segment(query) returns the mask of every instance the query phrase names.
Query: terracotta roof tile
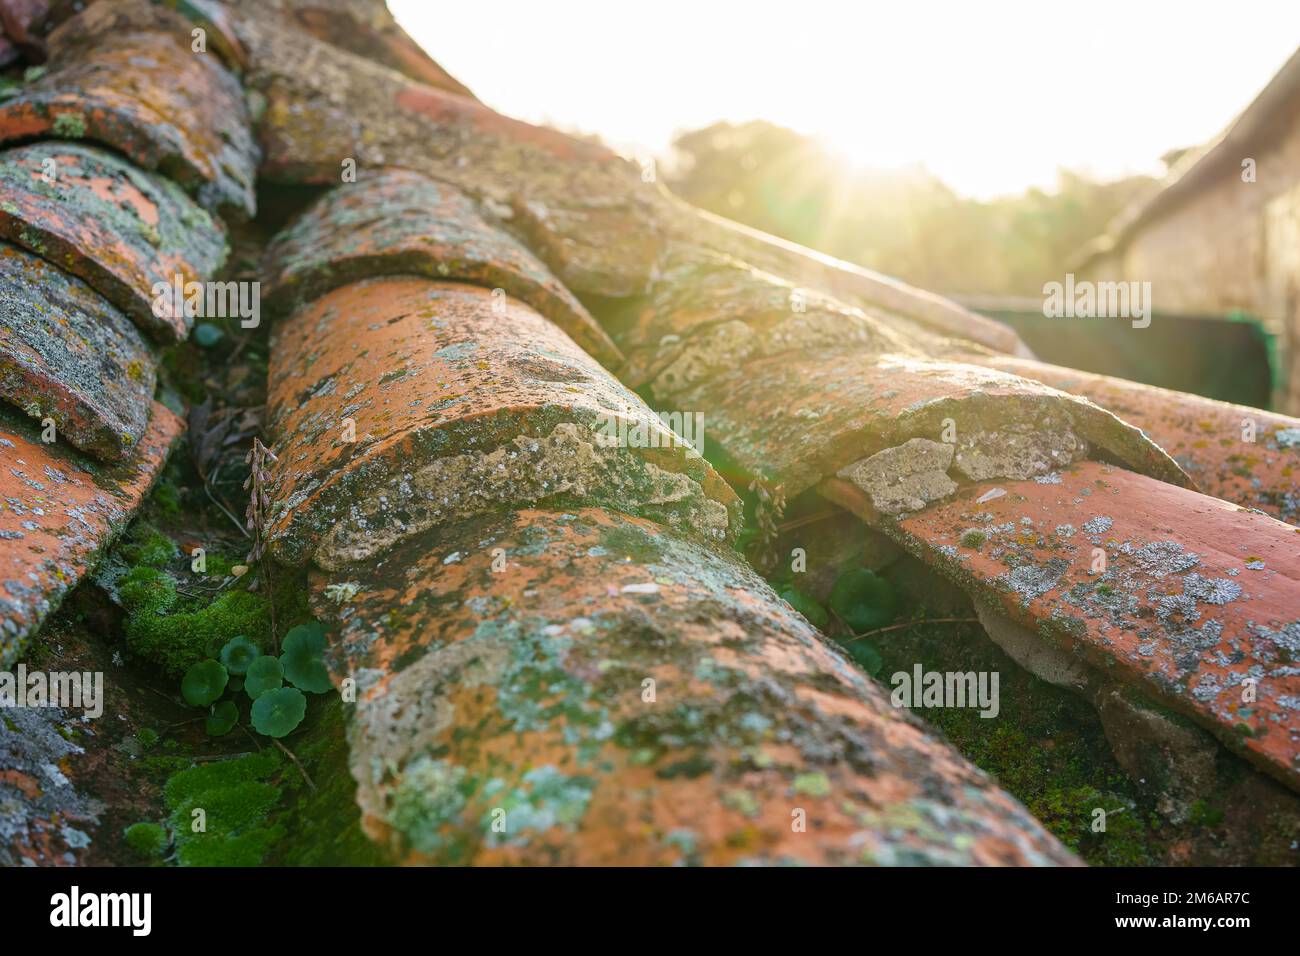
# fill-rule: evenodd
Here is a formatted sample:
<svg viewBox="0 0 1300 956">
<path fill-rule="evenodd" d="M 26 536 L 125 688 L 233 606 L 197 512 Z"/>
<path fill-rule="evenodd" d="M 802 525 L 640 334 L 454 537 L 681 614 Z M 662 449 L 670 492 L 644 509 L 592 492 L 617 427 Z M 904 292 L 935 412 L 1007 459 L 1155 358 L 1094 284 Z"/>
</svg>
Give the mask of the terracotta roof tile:
<svg viewBox="0 0 1300 956">
<path fill-rule="evenodd" d="M 1223 742 L 1293 789 L 1300 790 L 1300 676 L 1293 665 L 1300 643 L 1300 529 L 1201 494 L 1095 462 L 1083 462 L 1046 480 L 980 483 L 896 523 L 878 521 L 853 483 L 836 478 L 822 486 L 829 497 L 874 522 L 909 549 L 968 589 L 974 596 L 1033 630 L 1045 642 L 1140 687 L 1203 725 Z M 1245 701 L 1247 680 L 1254 681 L 1256 700 Z"/>
<path fill-rule="evenodd" d="M 1021 378 L 969 365 L 850 348 L 804 352 L 754 360 L 674 396 L 678 408 L 707 411 L 709 433 L 742 467 L 784 486 L 789 498 L 854 463 L 913 440 L 930 445 L 946 445 L 949 462 L 961 478 L 977 481 L 996 473 L 1030 478 L 1102 452 L 1177 484 L 1187 481 L 1177 466 L 1141 433 L 1094 405 Z M 942 441 L 950 427 L 954 442 Z M 897 475 L 886 483 L 897 486 Z"/>
<path fill-rule="evenodd" d="M 471 200 L 455 189 L 409 171 L 390 170 L 332 190 L 277 236 L 266 257 L 266 302 L 279 311 L 359 278 L 403 274 L 460 281 L 499 289 L 535 308 L 567 332 L 582 347 L 607 366 L 618 366 L 622 355 L 584 307 L 528 250 L 506 233 L 489 225 Z"/>
<path fill-rule="evenodd" d="M 277 326 L 272 349 L 270 419 L 279 457 L 275 473 L 283 511 L 273 530 L 273 550 L 286 561 L 301 562 L 311 556 L 326 568 L 381 551 L 403 536 L 484 510 L 536 502 L 602 502 L 665 519 L 719 539 L 731 533 L 735 496 L 696 452 L 684 446 L 649 409 L 557 328 L 524 304 L 476 286 L 397 277 L 353 284 L 328 293 Z M 605 447 L 620 440 L 618 422 L 643 430 L 621 438 L 654 443 L 655 447 Z"/>
<path fill-rule="evenodd" d="M 323 41 L 395 70 L 421 83 L 475 100 L 469 89 L 450 75 L 400 28 L 383 0 L 283 0 L 296 20 L 307 32 Z"/>
<path fill-rule="evenodd" d="M 601 146 L 505 117 L 476 102 L 409 80 L 284 28 L 278 14 L 250 11 L 238 24 L 253 64 L 247 81 L 268 99 L 259 127 L 266 155 L 261 174 L 274 181 L 337 183 L 340 162 L 351 157 L 362 167 L 402 166 L 454 185 L 479 200 L 489 199 L 512 210 L 528 243 L 568 287 L 580 296 L 623 297 L 648 293 L 659 267 L 678 247 L 707 247 L 716 253 L 735 256 L 769 272 L 834 295 L 852 305 L 881 307 L 952 335 L 1014 353 L 1025 349 L 1009 327 L 976 315 L 947 300 L 866 270 L 712 217 L 675 199 L 655 183 L 643 181 L 642 170 Z"/>
<path fill-rule="evenodd" d="M 358 699 L 349 736 L 365 831 L 405 862 L 498 864 L 849 863 L 888 864 L 1068 864 L 1073 857 L 985 777 L 889 702 L 884 692 L 818 639 L 817 634 L 735 558 L 688 542 L 647 521 L 589 508 L 570 513 L 525 511 L 461 522 L 406 542 L 384 555 L 313 578 L 317 612 L 340 627 L 331 665 L 335 681 L 357 680 Z M 337 606 L 325 596 L 331 581 L 357 584 L 356 598 Z M 500 836 L 492 830 L 495 808 L 505 809 L 508 827 Z"/>
<path fill-rule="evenodd" d="M 36 137 L 93 141 L 119 151 L 145 169 L 161 171 L 195 194 L 206 208 L 251 215 L 255 212 L 254 180 L 258 156 L 241 87 L 216 56 L 192 52 L 188 21 L 155 5 L 144 4 L 158 25 L 129 32 L 83 33 L 81 18 L 75 18 L 52 37 L 50 71 L 0 107 L 0 142 L 22 141 Z M 73 29 L 76 43 L 58 42 Z"/>
<path fill-rule="evenodd" d="M 183 421 L 160 404 L 154 403 L 148 431 L 129 459 L 112 467 L 93 464 L 62 443 L 44 444 L 30 424 L 0 410 L 0 668 L 10 668 L 42 621 L 91 568 L 102 551 L 124 526 L 150 489 L 172 445 L 183 430 Z"/>
<path fill-rule="evenodd" d="M 191 318 L 175 312 L 170 295 L 162 300 L 161 315 L 155 315 L 153 289 L 159 283 L 171 288 L 179 275 L 183 282 L 208 279 L 221 265 L 226 255 L 224 228 L 167 180 L 139 170 L 110 153 L 73 143 L 43 143 L 20 147 L 0 153 L 0 236 L 36 253 L 82 279 L 129 315 L 141 328 L 165 343 L 186 338 Z"/>
<path fill-rule="evenodd" d="M 1300 419 L 1110 377 L 1008 357 L 980 356 L 969 361 L 1002 369 L 1088 398 L 1144 431 L 1181 464 L 1200 491 L 1245 506 L 1258 509 L 1290 523 L 1300 523 Z"/>
<path fill-rule="evenodd" d="M 650 383 L 657 398 L 666 399 L 687 387 L 758 358 L 794 351 L 857 344 L 879 351 L 907 352 L 911 343 L 887 321 L 817 292 L 804 290 L 729 257 L 694 252 L 667 262 L 649 297 L 635 299 L 609 322 L 628 358 L 619 375 L 633 389 Z"/>
<path fill-rule="evenodd" d="M 80 281 L 33 255 L 0 243 L 0 379 L 0 396 L 38 419 L 52 418 L 61 437 L 82 449 L 113 461 L 125 458 L 145 434 L 155 382 L 156 360 L 145 340 L 125 316 Z"/>
</svg>

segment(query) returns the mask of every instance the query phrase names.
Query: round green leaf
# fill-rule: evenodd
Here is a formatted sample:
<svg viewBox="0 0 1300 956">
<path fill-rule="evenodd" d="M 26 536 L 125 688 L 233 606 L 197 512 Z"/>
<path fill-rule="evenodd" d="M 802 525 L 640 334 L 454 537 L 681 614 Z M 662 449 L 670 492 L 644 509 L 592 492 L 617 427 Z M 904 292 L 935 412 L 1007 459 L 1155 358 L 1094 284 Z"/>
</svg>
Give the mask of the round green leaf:
<svg viewBox="0 0 1300 956">
<path fill-rule="evenodd" d="M 193 665 L 185 674 L 182 681 L 182 695 L 186 702 L 196 707 L 205 707 L 219 698 L 225 689 L 228 679 L 228 674 L 225 667 L 219 661 L 206 660 Z"/>
<path fill-rule="evenodd" d="M 210 736 L 220 736 L 230 731 L 238 721 L 238 710 L 234 702 L 230 700 L 223 700 L 215 704 L 205 722 L 205 729 Z"/>
<path fill-rule="evenodd" d="M 202 347 L 209 348 L 217 344 L 224 336 L 223 330 L 211 323 L 201 322 L 196 325 L 193 334 L 195 342 Z"/>
<path fill-rule="evenodd" d="M 887 625 L 895 616 L 897 604 L 895 593 L 889 583 L 868 569 L 857 567 L 843 572 L 836 581 L 831 594 L 829 604 L 855 634 Z"/>
<path fill-rule="evenodd" d="M 824 629 L 828 622 L 829 617 L 827 611 L 815 599 L 793 587 L 789 587 L 781 592 L 781 597 L 818 629 Z"/>
<path fill-rule="evenodd" d="M 852 659 L 867 673 L 873 676 L 877 676 L 883 667 L 883 660 L 878 650 L 870 642 L 863 640 L 851 640 L 844 645 Z"/>
<path fill-rule="evenodd" d="M 263 693 L 254 703 L 251 710 L 251 719 L 254 729 L 261 733 L 274 738 L 284 737 L 300 724 L 305 714 L 306 706 L 306 698 L 300 690 L 290 687 L 284 687 Z"/>
<path fill-rule="evenodd" d="M 311 693 L 325 693 L 332 688 L 326 668 L 322 659 L 326 643 L 323 631 L 318 622 L 312 621 L 307 624 L 295 627 L 286 635 L 281 656 L 285 677 L 298 688 Z"/>
<path fill-rule="evenodd" d="M 236 675 L 241 675 L 245 674 L 249 666 L 260 654 L 259 648 L 245 636 L 241 635 L 235 637 L 225 644 L 220 653 L 220 660 L 230 673 Z"/>
<path fill-rule="evenodd" d="M 264 655 L 257 658 L 249 664 L 245 676 L 244 689 L 250 698 L 256 700 L 264 694 L 281 687 L 283 683 L 283 669 L 280 661 L 273 657 Z"/>
</svg>

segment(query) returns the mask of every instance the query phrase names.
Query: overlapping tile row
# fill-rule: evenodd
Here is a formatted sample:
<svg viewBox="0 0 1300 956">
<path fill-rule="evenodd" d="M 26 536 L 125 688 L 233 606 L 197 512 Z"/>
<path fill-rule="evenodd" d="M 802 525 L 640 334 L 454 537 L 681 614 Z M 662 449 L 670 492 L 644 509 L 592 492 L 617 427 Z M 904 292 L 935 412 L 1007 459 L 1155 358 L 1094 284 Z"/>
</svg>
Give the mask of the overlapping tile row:
<svg viewBox="0 0 1300 956">
<path fill-rule="evenodd" d="M 142 438 L 148 422 L 156 378 L 157 359 L 137 328 L 118 310 L 81 281 L 32 254 L 0 242 L 0 397 L 38 420 L 51 419 L 62 439 L 103 459 L 117 461 L 127 457 Z"/>
<path fill-rule="evenodd" d="M 313 576 L 313 604 L 337 630 L 330 667 L 335 682 L 355 681 L 357 701 L 350 729 L 351 761 L 366 832 L 402 862 L 482 864 L 1070 864 L 1074 858 L 985 776 L 932 736 L 835 651 L 733 556 L 690 541 L 662 526 L 602 509 L 582 508 L 567 512 L 528 510 L 471 518 L 405 541 L 383 555 Z M 355 596 L 336 604 L 330 586 L 346 585 Z"/>
<path fill-rule="evenodd" d="M 536 309 L 566 332 L 593 357 L 612 368 L 622 361 L 618 350 L 577 299 L 530 252 L 501 229 L 488 225 L 474 202 L 453 187 L 438 184 L 415 172 L 388 169 L 331 190 L 278 235 L 267 255 L 266 299 L 268 306 L 282 312 L 356 279 L 384 275 L 420 275 L 496 288 Z"/>
<path fill-rule="evenodd" d="M 207 279 L 222 265 L 226 254 L 224 227 L 168 180 L 136 168 L 112 153 L 74 143 L 41 142 L 0 152 L 0 236 L 44 258 L 83 280 L 133 319 L 138 326 L 165 345 L 186 338 L 193 318 L 168 294 L 159 296 L 156 291 Z"/>
<path fill-rule="evenodd" d="M 678 393 L 709 378 L 731 371 L 751 360 L 809 349 L 855 345 L 878 352 L 911 353 L 915 348 L 911 336 L 899 333 L 887 320 L 815 292 L 806 291 L 730 257 L 699 250 L 669 257 L 649 296 L 631 301 L 608 316 L 608 323 L 628 358 L 619 375 L 633 389 L 649 384 L 657 400 L 671 401 Z"/>
<path fill-rule="evenodd" d="M 268 106 L 258 125 L 265 154 L 263 176 L 276 181 L 337 183 L 341 163 L 349 158 L 365 169 L 396 165 L 422 172 L 510 210 L 521 236 L 570 290 L 581 297 L 623 298 L 648 294 L 663 263 L 678 250 L 708 249 L 744 260 L 790 281 L 832 293 L 854 306 L 882 308 L 956 336 L 1015 353 L 1023 348 L 1009 328 L 970 313 L 955 304 L 861 269 L 710 217 L 674 199 L 640 168 L 598 145 L 510 119 L 464 97 L 411 80 L 326 45 L 287 25 L 281 13 L 243 3 L 237 27 L 250 55 L 249 85 L 265 96 Z"/>
<path fill-rule="evenodd" d="M 0 669 L 11 667 L 41 623 L 94 564 L 98 556 L 124 526 L 152 486 L 173 443 L 184 429 L 182 420 L 160 404 L 153 403 L 148 430 L 125 461 L 111 466 L 96 464 L 61 441 L 44 442 L 39 428 L 9 411 L 0 409 Z"/>
<path fill-rule="evenodd" d="M 1010 357 L 981 355 L 969 357 L 969 361 L 1033 379 L 1091 400 L 1140 428 L 1170 454 L 1190 476 L 1198 490 L 1225 500 L 1260 510 L 1293 524 L 1300 524 L 1300 419 L 1101 375 Z"/>
<path fill-rule="evenodd" d="M 180 14 L 143 0 L 101 0 L 56 30 L 50 38 L 48 72 L 0 107 L 0 142 L 9 143 L 37 138 L 85 140 L 119 151 L 142 169 L 159 171 L 195 195 L 210 211 L 250 216 L 255 212 L 254 184 L 258 155 L 241 86 L 214 50 L 195 51 L 191 22 Z"/>
<path fill-rule="evenodd" d="M 725 482 L 655 414 L 555 326 L 525 304 L 482 287 L 407 277 L 371 279 L 335 289 L 277 325 L 271 351 L 269 421 L 279 459 L 275 472 L 279 509 L 272 532 L 273 552 L 288 562 L 314 561 L 328 568 L 381 552 L 402 537 L 480 512 L 543 502 L 559 506 L 595 502 L 654 517 L 716 541 L 732 534 L 737 500 Z"/>
<path fill-rule="evenodd" d="M 1144 691 L 1201 724 L 1221 741 L 1296 791 L 1300 786 L 1300 530 L 1262 514 L 1099 462 L 1081 462 L 1054 475 L 1052 481 L 983 482 L 957 492 L 954 496 L 894 522 L 878 522 L 860 484 L 840 477 L 822 485 L 827 496 L 875 523 L 911 551 L 955 580 L 977 599 L 1032 630 L 1046 644 Z"/>
<path fill-rule="evenodd" d="M 310 34 L 325 42 L 397 71 L 418 82 L 472 99 L 471 91 L 440 67 L 397 23 L 384 0 L 268 0 L 280 7 Z"/>
<path fill-rule="evenodd" d="M 886 514 L 911 509 L 955 489 L 954 481 L 977 481 L 995 477 L 1028 478 L 1045 476 L 1073 462 L 1102 454 L 1175 484 L 1187 483 L 1179 467 L 1142 433 L 1089 402 L 1012 375 L 968 365 L 850 347 L 816 349 L 756 359 L 673 395 L 675 406 L 707 415 L 709 436 L 751 473 L 783 485 L 791 498 L 827 476 L 859 467 L 879 454 L 879 506 Z M 935 473 L 951 472 L 954 480 L 929 482 Z"/>
</svg>

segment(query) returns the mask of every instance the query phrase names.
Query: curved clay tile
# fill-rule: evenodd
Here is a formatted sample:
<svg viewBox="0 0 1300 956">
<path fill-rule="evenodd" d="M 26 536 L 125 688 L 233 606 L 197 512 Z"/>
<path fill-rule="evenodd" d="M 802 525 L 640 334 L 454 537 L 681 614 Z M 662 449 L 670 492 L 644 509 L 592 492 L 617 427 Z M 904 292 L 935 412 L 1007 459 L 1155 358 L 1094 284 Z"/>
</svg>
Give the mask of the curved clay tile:
<svg viewBox="0 0 1300 956">
<path fill-rule="evenodd" d="M 1293 524 L 1300 523 L 1300 419 L 1110 377 L 1029 361 L 998 356 L 972 356 L 965 360 L 1017 374 L 1087 398 L 1143 430 L 1181 465 L 1201 492 L 1262 511 Z"/>
<path fill-rule="evenodd" d="M 1012 330 L 931 293 L 709 215 L 674 198 L 636 166 L 602 146 L 506 117 L 478 103 L 433 87 L 414 83 L 384 68 L 333 49 L 287 27 L 275 12 L 249 10 L 240 23 L 253 66 L 248 80 L 268 101 L 259 126 L 266 157 L 261 174 L 276 181 L 337 183 L 341 161 L 351 158 L 360 167 L 398 166 L 413 169 L 509 208 L 529 246 L 577 296 L 626 297 L 649 293 L 662 264 L 677 246 L 707 246 L 717 253 L 735 256 L 778 276 L 832 294 L 851 305 L 887 309 L 948 334 L 1012 353 L 1027 351 Z"/>
<path fill-rule="evenodd" d="M 277 325 L 271 353 L 269 412 L 279 460 L 275 472 L 281 512 L 272 531 L 273 551 L 285 561 L 300 562 L 312 557 L 326 568 L 381 552 L 402 537 L 486 510 L 536 502 L 579 503 L 596 501 L 659 518 L 719 541 L 732 533 L 734 494 L 697 453 L 684 445 L 656 415 L 556 327 L 524 304 L 481 287 L 396 277 L 351 284 L 327 294 Z"/>
<path fill-rule="evenodd" d="M 882 454 L 874 463 L 883 510 L 911 510 L 955 490 L 954 480 L 976 481 L 995 476 L 1030 477 L 1046 475 L 1074 461 L 1103 454 L 1179 485 L 1187 481 L 1174 462 L 1137 430 L 1090 403 L 1026 379 L 969 365 L 847 348 L 778 356 L 753 361 L 674 396 L 677 408 L 707 411 L 708 436 L 749 472 L 784 486 L 789 499 L 826 477 Z"/>
<path fill-rule="evenodd" d="M 689 255 L 674 256 L 665 266 L 648 297 L 637 299 L 608 321 L 627 357 L 619 376 L 633 389 L 650 383 L 657 399 L 666 400 L 683 389 L 754 359 L 787 352 L 853 344 L 884 352 L 907 352 L 910 343 L 888 321 L 813 291 L 804 290 L 732 258 L 692 249 Z"/>
<path fill-rule="evenodd" d="M 418 82 L 472 99 L 476 99 L 470 90 L 445 71 L 403 30 L 393 17 L 384 0 L 282 0 L 287 9 L 305 31 L 323 41 L 395 70 Z"/>
<path fill-rule="evenodd" d="M 251 122 L 240 85 L 213 54 L 193 53 L 187 20 L 151 4 L 145 5 L 160 22 L 155 28 L 124 33 L 93 33 L 88 40 L 79 31 L 75 54 L 60 50 L 56 33 L 49 72 L 0 106 L 0 143 L 40 138 L 91 141 L 118 151 L 144 169 L 159 170 L 196 195 L 205 208 L 251 216 L 255 211 L 254 179 L 259 154 L 251 133 Z M 74 18 L 66 28 L 81 27 L 80 18 Z"/>
<path fill-rule="evenodd" d="M 420 275 L 503 289 L 505 293 L 532 306 L 574 338 L 575 342 L 604 364 L 615 368 L 622 360 L 617 348 L 577 299 L 529 251 L 509 235 L 485 222 L 474 202 L 454 188 L 407 170 L 388 170 L 335 188 L 306 210 L 274 240 L 265 259 L 267 306 L 283 312 L 357 279 L 396 275 Z"/>
<path fill-rule="evenodd" d="M 157 291 L 207 279 L 220 267 L 226 256 L 224 228 L 167 179 L 139 170 L 111 153 L 73 143 L 44 142 L 0 152 L 0 236 L 31 251 L 80 278 L 131 317 L 140 328 L 166 344 L 186 338 L 192 320 L 183 309 L 177 311 L 173 295 L 157 295 Z"/>
<path fill-rule="evenodd" d="M 38 419 L 52 418 L 60 436 L 81 449 L 110 460 L 124 459 L 143 436 L 148 422 L 156 377 L 156 360 L 150 348 L 130 321 L 88 286 L 35 256 L 0 242 L 0 397 Z"/>
<path fill-rule="evenodd" d="M 1097 462 L 1083 462 L 1044 481 L 986 482 L 960 491 L 957 496 L 892 523 L 873 516 L 860 487 L 842 478 L 824 483 L 822 493 L 877 525 L 918 556 L 956 581 L 980 602 L 996 608 L 1037 635 L 1042 642 L 1146 690 L 1153 697 L 1200 723 L 1221 741 L 1294 790 L 1300 790 L 1300 673 L 1294 665 L 1300 645 L 1300 529 L 1207 496 Z"/>
<path fill-rule="evenodd" d="M 790 863 L 889 864 L 1070 864 L 1074 858 L 1018 805 L 905 711 L 890 706 L 886 693 L 834 651 L 737 558 L 690 542 L 646 521 L 587 507 L 571 513 L 526 511 L 462 521 L 405 542 L 386 554 L 313 577 L 313 603 L 322 619 L 338 623 L 331 668 L 336 685 L 351 679 L 358 690 L 348 739 L 365 832 L 406 863 L 608 865 Z M 331 602 L 328 585 L 344 581 L 355 591 L 344 605 Z"/>
<path fill-rule="evenodd" d="M 7 669 L 17 660 L 30 636 L 94 564 L 104 549 L 119 533 L 150 490 L 171 447 L 184 429 L 183 421 L 160 404 L 153 403 L 148 431 L 127 460 L 111 467 L 95 465 L 58 440 L 48 444 L 41 440 L 40 428 L 0 409 L 0 669 Z"/>
</svg>

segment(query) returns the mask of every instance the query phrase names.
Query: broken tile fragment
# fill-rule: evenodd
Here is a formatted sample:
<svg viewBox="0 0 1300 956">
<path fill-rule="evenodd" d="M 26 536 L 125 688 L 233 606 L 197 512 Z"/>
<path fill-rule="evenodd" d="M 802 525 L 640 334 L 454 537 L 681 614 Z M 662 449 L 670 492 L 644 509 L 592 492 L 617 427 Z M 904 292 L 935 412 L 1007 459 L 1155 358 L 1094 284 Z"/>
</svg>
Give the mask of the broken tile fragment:
<svg viewBox="0 0 1300 956">
<path fill-rule="evenodd" d="M 1088 398 L 1146 433 L 1183 466 L 1200 492 L 1263 511 L 1291 524 L 1300 524 L 1300 442 L 1287 440 L 1290 434 L 1300 435 L 1300 419 L 1250 407 L 1221 402 L 1194 395 L 1028 360 L 1005 357 L 971 356 L 970 362 L 994 367 Z"/>
<path fill-rule="evenodd" d="M 1175 463 L 1142 433 L 1089 402 L 1012 375 L 952 362 L 875 352 L 853 345 L 758 359 L 674 396 L 677 407 L 705 412 L 709 436 L 747 471 L 784 485 L 788 499 L 847 466 L 915 438 L 952 442 L 956 447 L 952 477 L 1045 474 L 1098 451 L 1168 481 L 1185 485 L 1187 480 Z"/>
<path fill-rule="evenodd" d="M 80 280 L 65 273 L 37 256 L 0 242 L 0 396 L 37 420 L 52 419 L 60 438 L 103 459 L 117 461 L 127 456 L 146 433 L 156 377 L 156 358 L 136 328 L 124 315 Z"/>
<path fill-rule="evenodd" d="M 224 227 L 165 178 L 140 170 L 107 151 L 72 143 L 44 142 L 0 152 L 0 236 L 37 254 L 83 280 L 133 319 L 138 326 L 166 345 L 185 338 L 193 319 L 176 310 L 170 296 L 157 296 L 155 289 L 170 289 L 179 280 L 182 284 L 209 279 L 223 263 L 226 253 Z"/>
<path fill-rule="evenodd" d="M 128 459 L 113 466 L 95 464 L 63 442 L 43 443 L 39 428 L 12 412 L 0 408 L 0 670 L 12 666 L 42 622 L 94 565 L 102 552 L 123 529 L 153 485 L 175 440 L 184 430 L 182 419 L 155 402 L 147 431 Z"/>
<path fill-rule="evenodd" d="M 618 350 L 581 304 L 536 257 L 505 232 L 485 222 L 476 204 L 456 189 L 406 170 L 389 170 L 334 188 L 278 235 L 267 255 L 267 304 L 286 311 L 339 286 L 359 279 L 395 275 L 418 275 L 477 284 L 526 302 L 560 327 L 595 358 L 611 368 L 622 361 Z"/>
<path fill-rule="evenodd" d="M 1027 813 L 826 643 L 733 554 L 691 543 L 655 523 L 593 508 L 565 513 L 535 510 L 479 516 L 409 539 L 382 556 L 312 576 L 313 605 L 333 635 L 329 664 L 334 683 L 353 679 L 357 694 L 349 731 L 350 757 L 365 832 L 400 862 L 429 864 L 668 865 L 674 864 L 1069 865 L 1076 860 Z M 324 595 L 338 581 L 359 585 L 351 600 L 337 603 Z"/>
<path fill-rule="evenodd" d="M 93 41 L 80 36 L 70 52 L 56 42 L 66 31 L 56 33 L 49 70 L 15 97 L 0 104 L 0 142 L 10 143 L 34 138 L 90 141 L 118 151 L 146 170 L 159 170 L 192 193 L 209 210 L 252 216 L 255 212 L 254 178 L 259 155 L 250 127 L 251 122 L 240 84 L 215 55 L 193 52 L 188 20 L 149 3 L 149 13 L 161 22 L 149 29 L 91 34 Z M 66 25 L 71 30 L 89 10 Z"/>
<path fill-rule="evenodd" d="M 486 510 L 543 502 L 581 504 L 595 501 L 655 518 L 720 542 L 735 532 L 737 498 L 697 451 L 555 326 L 525 304 L 478 286 L 394 277 L 355 283 L 328 293 L 277 325 L 271 356 L 269 412 L 275 453 L 278 510 L 271 545 L 281 559 L 296 563 L 312 558 L 327 568 L 382 552 L 402 537 Z"/>
</svg>

